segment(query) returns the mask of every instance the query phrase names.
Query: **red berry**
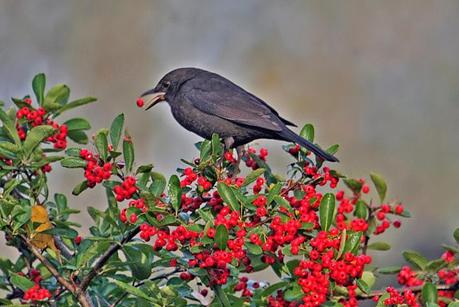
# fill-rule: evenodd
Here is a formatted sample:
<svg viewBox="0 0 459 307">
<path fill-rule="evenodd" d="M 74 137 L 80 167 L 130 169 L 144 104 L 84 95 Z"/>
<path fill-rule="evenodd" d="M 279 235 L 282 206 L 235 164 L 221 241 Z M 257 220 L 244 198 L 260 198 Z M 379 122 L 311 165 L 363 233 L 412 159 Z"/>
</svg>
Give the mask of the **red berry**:
<svg viewBox="0 0 459 307">
<path fill-rule="evenodd" d="M 138 98 L 136 102 L 137 106 L 140 108 L 144 106 L 144 100 L 142 98 Z"/>
<path fill-rule="evenodd" d="M 79 235 L 75 237 L 74 241 L 76 245 L 79 245 L 81 243 L 82 237 Z"/>
<path fill-rule="evenodd" d="M 368 193 L 370 189 L 368 185 L 363 185 L 362 190 L 363 193 L 367 194 Z"/>
</svg>

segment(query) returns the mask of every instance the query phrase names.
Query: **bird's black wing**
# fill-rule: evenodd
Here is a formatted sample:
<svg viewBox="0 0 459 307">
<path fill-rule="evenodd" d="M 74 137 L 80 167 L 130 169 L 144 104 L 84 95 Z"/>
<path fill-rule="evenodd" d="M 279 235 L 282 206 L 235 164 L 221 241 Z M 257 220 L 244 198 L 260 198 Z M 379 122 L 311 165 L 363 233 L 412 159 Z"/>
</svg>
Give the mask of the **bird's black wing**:
<svg viewBox="0 0 459 307">
<path fill-rule="evenodd" d="M 184 89 L 182 87 L 182 93 L 187 100 L 192 103 L 194 107 L 205 113 L 216 116 L 237 123 L 250 126 L 257 127 L 273 131 L 282 131 L 284 124 L 278 116 L 272 112 L 270 107 L 259 102 L 258 99 L 227 80 L 219 78 L 211 78 L 201 82 L 198 78 L 187 83 Z"/>
</svg>

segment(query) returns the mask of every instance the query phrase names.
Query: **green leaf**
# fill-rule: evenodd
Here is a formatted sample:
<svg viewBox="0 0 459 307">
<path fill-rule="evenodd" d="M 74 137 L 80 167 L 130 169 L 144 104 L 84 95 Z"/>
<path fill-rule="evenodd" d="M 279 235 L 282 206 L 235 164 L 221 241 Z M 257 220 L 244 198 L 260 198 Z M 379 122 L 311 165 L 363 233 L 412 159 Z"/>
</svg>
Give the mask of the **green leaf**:
<svg viewBox="0 0 459 307">
<path fill-rule="evenodd" d="M 88 138 L 86 134 L 81 130 L 74 130 L 72 131 L 68 131 L 68 133 L 67 135 L 70 139 L 79 144 L 87 144 L 88 142 Z"/>
<path fill-rule="evenodd" d="M 337 152 L 338 152 L 339 146 L 340 148 L 339 144 L 335 144 L 326 149 L 326 152 L 333 155 Z"/>
<path fill-rule="evenodd" d="M 357 280 L 357 285 L 360 290 L 364 293 L 368 294 L 370 290 L 369 286 L 367 284 L 364 280 L 360 279 Z"/>
<path fill-rule="evenodd" d="M 231 307 L 231 304 L 225 292 L 220 285 L 216 285 L 218 286 L 214 286 L 214 289 L 216 296 L 220 302 L 221 306 L 226 307 Z"/>
<path fill-rule="evenodd" d="M 137 168 L 136 173 L 136 174 L 143 173 L 150 173 L 153 167 L 153 164 L 149 164 L 147 165 L 142 165 Z"/>
<path fill-rule="evenodd" d="M 242 185 L 243 186 L 249 185 L 251 183 L 257 180 L 258 177 L 262 175 L 265 171 L 265 169 L 264 168 L 260 168 L 253 171 L 247 175 Z"/>
<path fill-rule="evenodd" d="M 144 244 L 134 244 L 130 245 L 123 246 L 123 252 L 125 255 L 128 262 L 127 263 L 130 268 L 133 275 L 137 280 L 143 280 L 148 278 L 151 274 L 152 267 L 153 263 L 153 251 L 150 245 Z"/>
<path fill-rule="evenodd" d="M 140 289 L 136 287 L 130 285 L 121 281 L 115 279 L 114 281 L 116 285 L 122 289 L 123 290 L 135 296 L 154 303 L 156 302 L 152 297 L 144 292 Z"/>
<path fill-rule="evenodd" d="M 453 233 L 454 238 L 459 245 L 459 228 L 457 228 L 456 230 L 455 228 L 454 235 Z"/>
<path fill-rule="evenodd" d="M 369 290 L 374 286 L 376 279 L 374 273 L 370 271 L 364 271 L 361 278 L 366 284 L 367 285 Z"/>
<path fill-rule="evenodd" d="M 361 242 L 362 232 L 351 232 L 350 234 L 349 232 L 346 241 L 346 243 L 344 249 L 343 254 L 347 252 L 352 252 L 350 253 L 356 254 L 360 245 Z"/>
<path fill-rule="evenodd" d="M 88 188 L 87 182 L 86 180 L 82 182 L 75 186 L 73 190 L 72 189 L 72 194 L 77 196 L 78 195 Z"/>
<path fill-rule="evenodd" d="M 24 291 L 26 291 L 34 286 L 35 284 L 34 282 L 23 276 L 19 275 L 15 273 L 10 273 L 10 280 L 13 285 L 19 288 Z"/>
<path fill-rule="evenodd" d="M 364 201 L 360 199 L 359 199 L 356 204 L 355 207 L 354 215 L 359 218 L 367 219 L 368 215 L 368 207 Z"/>
<path fill-rule="evenodd" d="M 348 178 L 343 180 L 345 181 L 344 182 L 349 189 L 350 189 L 356 194 L 360 192 L 362 188 L 362 183 L 359 181 L 354 179 Z"/>
<path fill-rule="evenodd" d="M 389 244 L 385 242 L 374 242 L 370 244 L 369 244 L 367 248 L 372 250 L 385 251 L 390 250 L 391 247 L 390 244 Z"/>
<path fill-rule="evenodd" d="M 340 259 L 344 252 L 345 245 L 347 237 L 347 231 L 345 227 L 341 235 L 340 244 L 337 256 L 336 255 L 336 259 Z"/>
<path fill-rule="evenodd" d="M 436 287 L 430 282 L 426 282 L 423 287 L 422 290 L 422 294 L 423 302 L 426 303 L 437 303 L 438 301 L 438 292 Z"/>
<path fill-rule="evenodd" d="M 314 129 L 313 125 L 309 124 L 305 124 L 300 132 L 300 136 L 309 141 L 309 142 L 313 142 L 314 140 Z"/>
<path fill-rule="evenodd" d="M 418 268 L 422 270 L 424 270 L 428 262 L 428 260 L 423 256 L 417 252 L 416 251 L 408 250 L 406 252 L 405 250 L 402 254 L 405 260 Z"/>
<path fill-rule="evenodd" d="M 126 172 L 130 172 L 132 169 L 134 161 L 135 156 L 134 155 L 134 147 L 132 142 L 129 137 L 129 139 L 128 140 L 124 140 L 123 143 L 123 155 L 125 163 L 126 168 Z"/>
<path fill-rule="evenodd" d="M 49 111 L 54 111 L 60 109 L 62 105 L 66 104 L 68 100 L 70 94 L 70 90 L 68 86 L 64 84 L 60 84 L 53 86 L 47 93 L 45 99 L 44 97 L 43 106 L 44 108 Z"/>
<path fill-rule="evenodd" d="M 63 124 L 67 126 L 68 130 L 68 131 L 79 130 L 87 130 L 91 128 L 90 124 L 86 119 L 82 118 L 75 118 L 68 120 Z"/>
<path fill-rule="evenodd" d="M 44 98 L 44 94 L 46 83 L 46 78 L 44 74 L 43 73 L 39 73 L 41 74 L 38 74 L 33 78 L 32 85 L 33 90 L 37 99 L 39 105 L 42 105 Z"/>
<path fill-rule="evenodd" d="M 182 190 L 180 186 L 180 182 L 179 178 L 175 175 L 172 175 L 169 180 L 168 190 L 171 203 L 171 204 L 174 209 L 177 213 L 179 209 L 181 204 L 181 200 Z"/>
<path fill-rule="evenodd" d="M 108 147 L 107 134 L 107 130 L 105 129 L 101 129 L 96 133 L 94 141 L 97 150 L 99 154 L 99 156 L 103 161 L 107 161 L 108 155 Z"/>
<path fill-rule="evenodd" d="M 216 229 L 215 240 L 219 249 L 222 250 L 223 250 L 226 248 L 228 239 L 229 238 L 228 231 L 225 225 L 221 224 L 216 227 Z"/>
<path fill-rule="evenodd" d="M 284 292 L 284 299 L 290 302 L 295 301 L 300 299 L 304 296 L 304 292 L 303 292 L 301 287 L 296 283 L 293 283 L 292 287 L 288 289 Z"/>
<path fill-rule="evenodd" d="M 149 188 L 149 191 L 156 197 L 160 197 L 164 190 L 166 186 L 166 181 L 165 177 L 161 174 L 156 172 L 151 172 L 151 177 L 153 181 L 153 182 Z"/>
<path fill-rule="evenodd" d="M 286 208 L 288 211 L 293 212 L 293 210 L 289 202 L 284 198 L 279 195 L 275 195 L 273 199 L 274 199 L 274 201 L 282 207 Z"/>
<path fill-rule="evenodd" d="M 113 148 L 113 150 L 117 150 L 121 136 L 124 124 L 124 115 L 125 114 L 121 113 L 114 119 L 111 125 L 110 130 L 110 138 Z"/>
<path fill-rule="evenodd" d="M 38 126 L 31 129 L 27 135 L 27 136 L 23 144 L 22 150 L 24 158 L 28 158 L 31 154 L 39 145 L 42 141 L 49 137 L 53 135 L 55 130 L 52 126 L 44 125 L 40 126 Z"/>
<path fill-rule="evenodd" d="M 335 210 L 335 196 L 331 193 L 326 193 L 322 198 L 320 204 L 319 210 L 320 220 L 320 225 L 322 230 L 328 231 L 333 221 Z"/>
<path fill-rule="evenodd" d="M 3 141 L 5 142 L 0 142 L 0 156 L 5 158 L 14 159 L 17 157 L 17 153 L 19 152 L 19 146 L 9 142 Z"/>
<path fill-rule="evenodd" d="M 220 141 L 220 137 L 216 133 L 212 134 L 211 147 L 212 145 L 212 155 L 214 160 L 218 160 L 216 159 L 221 156 L 223 152 L 223 148 L 221 143 Z"/>
<path fill-rule="evenodd" d="M 16 129 L 14 121 L 12 120 L 4 110 L 0 108 L 0 119 L 3 123 L 3 127 L 7 134 L 10 138 L 12 140 L 18 145 L 22 144 L 21 143 L 19 136 Z"/>
<path fill-rule="evenodd" d="M 383 274 L 389 274 L 387 275 L 394 274 L 398 274 L 396 273 L 400 272 L 401 268 L 400 266 L 387 266 L 389 267 L 378 268 L 377 271 L 378 273 Z"/>
<path fill-rule="evenodd" d="M 221 182 L 220 181 L 217 185 L 217 189 L 220 196 L 223 200 L 224 202 L 230 206 L 233 211 L 238 211 L 240 210 L 240 206 L 238 201 L 231 188 L 226 185 L 225 183 Z"/>
<path fill-rule="evenodd" d="M 433 272 L 437 272 L 448 265 L 449 264 L 442 259 L 437 259 L 435 260 L 429 261 L 426 266 L 426 270 L 429 271 Z"/>
<path fill-rule="evenodd" d="M 87 104 L 97 101 L 97 98 L 93 97 L 84 97 L 86 98 L 79 99 L 68 103 L 63 106 L 58 110 L 55 112 L 56 116 L 61 114 L 64 112 L 77 107 Z"/>
<path fill-rule="evenodd" d="M 282 184 L 281 183 L 277 183 L 270 189 L 267 198 L 267 203 L 268 205 L 273 201 L 275 196 L 279 195 L 280 192 L 282 188 Z"/>
<path fill-rule="evenodd" d="M 204 208 L 200 208 L 202 209 L 198 209 L 197 211 L 199 215 L 206 223 L 210 223 L 212 226 L 214 221 L 214 216 L 212 215 L 210 211 L 204 210 Z"/>
<path fill-rule="evenodd" d="M 284 281 L 283 281 L 271 285 L 265 289 L 263 291 L 261 294 L 262 297 L 266 297 L 270 296 L 270 295 L 278 290 L 283 288 L 289 284 L 288 282 Z"/>
<path fill-rule="evenodd" d="M 61 165 L 62 166 L 66 168 L 85 168 L 87 163 L 86 161 L 80 158 L 72 157 L 67 157 L 69 158 L 65 158 L 60 161 Z"/>
<path fill-rule="evenodd" d="M 208 159 L 212 149 L 211 143 L 209 140 L 205 140 L 201 143 L 200 152 L 200 159 L 202 163 Z"/>
<path fill-rule="evenodd" d="M 262 248 L 258 245 L 250 243 L 246 243 L 245 245 L 247 248 L 248 252 L 254 255 L 261 255 L 263 252 Z"/>
<path fill-rule="evenodd" d="M 383 202 L 385 198 L 387 190 L 387 186 L 385 181 L 383 177 L 380 175 L 376 173 L 371 173 L 370 176 L 373 183 L 377 191 L 381 202 Z"/>
</svg>

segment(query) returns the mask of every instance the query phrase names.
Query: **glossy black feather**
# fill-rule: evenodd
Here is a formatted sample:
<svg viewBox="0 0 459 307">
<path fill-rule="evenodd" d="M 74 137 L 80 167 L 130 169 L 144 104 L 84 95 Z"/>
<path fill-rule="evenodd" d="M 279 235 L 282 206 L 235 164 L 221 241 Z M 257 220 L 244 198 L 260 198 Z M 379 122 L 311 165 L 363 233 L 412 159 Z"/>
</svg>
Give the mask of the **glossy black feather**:
<svg viewBox="0 0 459 307">
<path fill-rule="evenodd" d="M 165 92 L 165 98 L 171 108 L 174 118 L 185 128 L 209 140 L 213 133 L 217 133 L 225 139 L 232 138 L 234 147 L 243 145 L 260 138 L 275 139 L 298 143 L 322 158 L 329 161 L 339 161 L 334 157 L 315 145 L 302 138 L 289 129 L 287 125 L 296 126 L 289 121 L 281 118 L 275 110 L 265 102 L 220 75 L 197 68 L 181 68 L 170 72 L 162 78 L 154 90 L 158 92 Z"/>
</svg>

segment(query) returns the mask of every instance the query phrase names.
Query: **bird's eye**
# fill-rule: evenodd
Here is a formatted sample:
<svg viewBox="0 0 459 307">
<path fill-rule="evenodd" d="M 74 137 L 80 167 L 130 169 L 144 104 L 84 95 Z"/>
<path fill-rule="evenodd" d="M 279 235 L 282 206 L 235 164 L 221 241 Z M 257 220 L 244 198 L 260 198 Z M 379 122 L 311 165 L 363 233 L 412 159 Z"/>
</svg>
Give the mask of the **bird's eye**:
<svg viewBox="0 0 459 307">
<path fill-rule="evenodd" d="M 171 84 L 171 82 L 167 81 L 165 81 L 163 85 L 165 89 L 169 88 Z"/>
</svg>

